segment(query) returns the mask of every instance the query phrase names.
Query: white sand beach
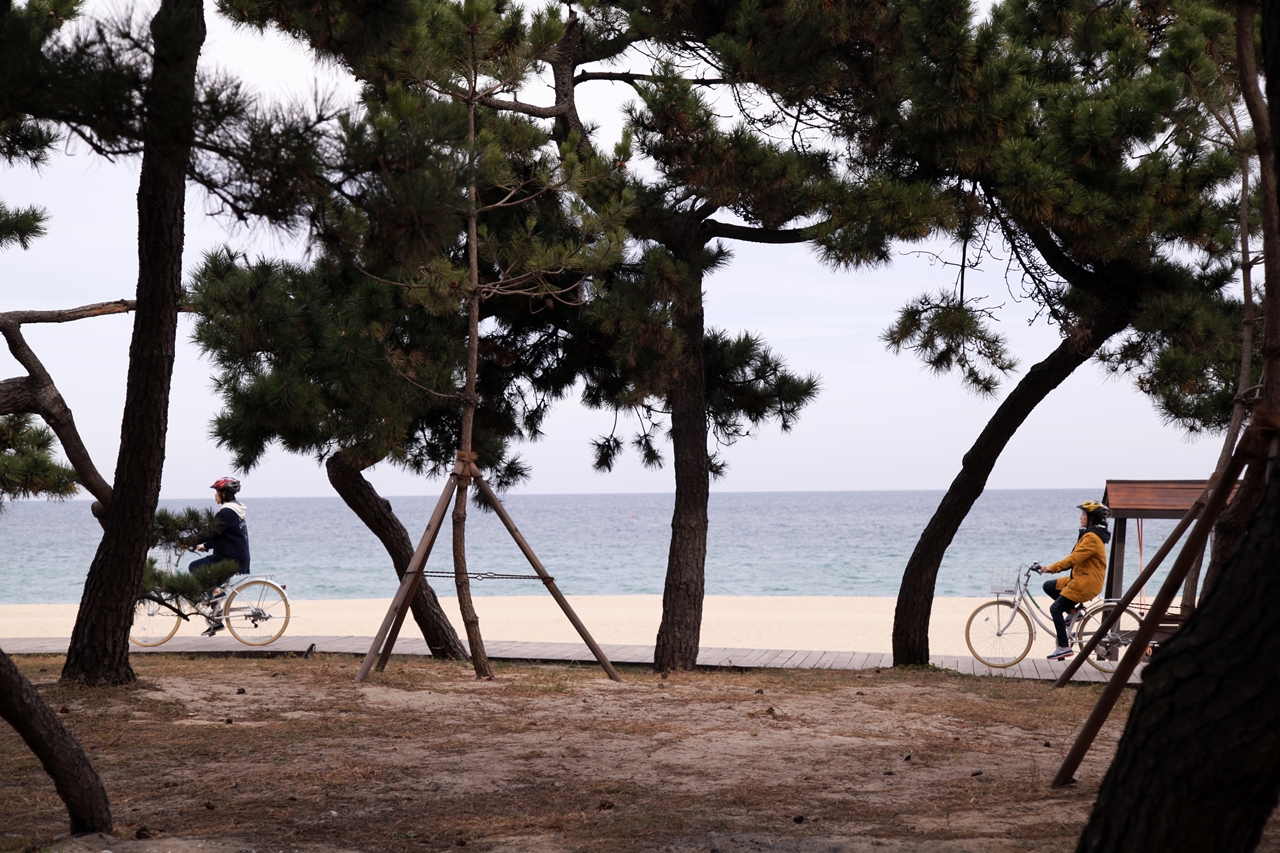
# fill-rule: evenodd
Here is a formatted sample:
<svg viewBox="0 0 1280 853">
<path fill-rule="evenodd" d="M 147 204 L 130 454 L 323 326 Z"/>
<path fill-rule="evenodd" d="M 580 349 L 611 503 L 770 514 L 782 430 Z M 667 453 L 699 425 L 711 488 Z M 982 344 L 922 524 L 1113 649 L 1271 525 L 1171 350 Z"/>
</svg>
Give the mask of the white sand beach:
<svg viewBox="0 0 1280 853">
<path fill-rule="evenodd" d="M 707 596 L 700 644 L 704 647 L 778 648 L 875 652 L 890 652 L 895 599 L 884 597 L 789 597 Z M 475 604 L 485 639 L 554 642 L 578 641 L 576 633 L 550 596 L 476 597 Z M 631 595 L 627 596 L 571 596 L 570 603 L 597 641 L 602 643 L 653 644 L 661 616 L 661 595 Z M 292 619 L 288 633 L 342 636 L 374 636 L 390 604 L 390 599 L 292 600 Z M 4 638 L 70 637 L 78 605 L 0 605 L 0 649 Z M 936 598 L 929 633 L 932 654 L 969 655 L 963 636 L 966 619 L 983 598 Z M 1048 654 L 1054 639 L 1038 629 L 1033 654 Z M 456 598 L 441 598 L 442 605 L 461 634 Z M 193 623 L 182 626 L 180 635 L 196 635 L 204 628 Z M 406 625 L 404 636 L 414 629 Z"/>
</svg>

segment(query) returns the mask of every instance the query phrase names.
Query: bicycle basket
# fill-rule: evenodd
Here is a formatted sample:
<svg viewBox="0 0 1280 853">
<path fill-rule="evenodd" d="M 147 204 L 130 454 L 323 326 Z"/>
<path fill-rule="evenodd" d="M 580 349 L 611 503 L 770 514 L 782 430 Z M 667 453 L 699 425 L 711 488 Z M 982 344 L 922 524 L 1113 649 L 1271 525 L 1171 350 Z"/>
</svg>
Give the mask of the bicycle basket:
<svg viewBox="0 0 1280 853">
<path fill-rule="evenodd" d="M 1019 574 L 1018 570 L 1009 568 L 994 568 L 991 572 L 991 593 L 997 595 L 1015 595 Z"/>
</svg>

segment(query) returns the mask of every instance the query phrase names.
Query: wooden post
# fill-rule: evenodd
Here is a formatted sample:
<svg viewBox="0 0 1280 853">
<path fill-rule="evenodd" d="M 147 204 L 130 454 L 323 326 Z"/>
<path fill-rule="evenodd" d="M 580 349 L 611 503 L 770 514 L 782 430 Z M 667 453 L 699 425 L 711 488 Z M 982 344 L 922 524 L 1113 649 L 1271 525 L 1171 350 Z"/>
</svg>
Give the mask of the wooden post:
<svg viewBox="0 0 1280 853">
<path fill-rule="evenodd" d="M 1062 675 L 1054 683 L 1054 687 L 1062 687 L 1066 685 L 1097 646 L 1102 638 L 1118 621 L 1126 608 L 1150 579 L 1179 540 L 1204 507 L 1206 495 L 1202 494 L 1187 512 L 1127 592 L 1121 597 L 1094 634 L 1081 650 L 1080 654 L 1070 661 Z"/>
<path fill-rule="evenodd" d="M 535 571 L 593 654 L 610 679 L 621 683 L 620 677 L 611 663 L 580 620 L 541 563 L 539 559 L 520 532 L 496 495 L 476 467 L 472 464 L 470 473 L 479 488 Z"/>
<path fill-rule="evenodd" d="M 1242 441 L 1213 490 L 1174 565 L 1140 625 L 1133 642 L 1127 650 L 1051 784 L 1053 788 L 1063 787 L 1074 782 L 1074 774 L 1141 659 L 1159 624 L 1196 555 L 1204 546 L 1210 531 L 1221 513 L 1244 466 L 1248 448 L 1254 443 Z"/>
<path fill-rule="evenodd" d="M 1124 576 L 1124 556 L 1127 522 L 1127 518 L 1116 518 L 1115 534 L 1110 557 L 1110 564 L 1107 575 L 1104 597 L 1110 599 L 1120 598 L 1124 588 L 1123 580 Z"/>
<path fill-rule="evenodd" d="M 421 580 L 424 568 L 444 517 L 451 496 L 455 490 L 462 463 L 458 463 L 447 479 L 445 487 L 388 611 L 354 681 L 364 682 L 377 659 L 379 672 L 385 667 L 413 597 Z"/>
</svg>

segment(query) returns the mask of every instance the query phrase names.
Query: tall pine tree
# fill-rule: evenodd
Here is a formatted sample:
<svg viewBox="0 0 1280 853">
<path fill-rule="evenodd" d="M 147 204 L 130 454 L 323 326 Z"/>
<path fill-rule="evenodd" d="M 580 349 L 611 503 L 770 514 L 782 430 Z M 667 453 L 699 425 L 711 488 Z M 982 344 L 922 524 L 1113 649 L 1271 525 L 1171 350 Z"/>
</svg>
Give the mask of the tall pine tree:
<svg viewBox="0 0 1280 853">
<path fill-rule="evenodd" d="M 1160 5 L 1014 2 L 995 7 L 990 23 L 974 26 L 967 4 L 945 0 L 915 5 L 904 20 L 909 46 L 903 61 L 902 96 L 911 106 L 878 162 L 892 174 L 935 180 L 941 193 L 954 186 L 976 193 L 981 218 L 999 230 L 1022 270 L 1029 294 L 1062 330 L 1063 343 L 1019 380 L 976 441 L 909 559 L 898 598 L 893 646 L 896 663 L 927 663 L 929 615 L 938 568 L 946 549 L 1011 436 L 1040 401 L 1115 336 L 1170 300 L 1184 299 L 1201 304 L 1216 298 L 1230 276 L 1233 215 L 1219 192 L 1234 176 L 1234 158 L 1190 130 L 1203 125 L 1198 105 L 1159 66 L 1159 45 L 1171 18 L 1168 8 Z M 916 342 L 947 314 L 935 312 L 902 340 Z"/>
</svg>

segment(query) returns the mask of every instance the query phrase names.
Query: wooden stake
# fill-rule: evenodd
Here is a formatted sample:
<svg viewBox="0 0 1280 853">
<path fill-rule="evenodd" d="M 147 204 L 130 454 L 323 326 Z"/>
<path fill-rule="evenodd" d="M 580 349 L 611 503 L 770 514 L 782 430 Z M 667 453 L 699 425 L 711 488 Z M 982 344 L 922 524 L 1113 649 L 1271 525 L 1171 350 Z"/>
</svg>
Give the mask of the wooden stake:
<svg viewBox="0 0 1280 853">
<path fill-rule="evenodd" d="M 356 682 L 363 682 L 374 665 L 375 659 L 379 661 L 378 670 L 383 669 L 398 636 L 399 631 L 422 576 L 423 571 L 446 512 L 451 495 L 455 491 L 462 463 L 458 463 L 448 478 L 444 489 L 388 611 L 355 678 Z"/>
<path fill-rule="evenodd" d="M 553 578 L 548 574 L 533 550 L 522 535 L 496 495 L 476 467 L 472 464 L 470 473 L 478 487 L 499 517 L 526 558 L 593 654 L 610 679 L 616 682 L 621 682 L 621 678 L 607 657 L 580 620 L 556 585 Z"/>
<path fill-rule="evenodd" d="M 1118 601 L 1097 630 L 1073 660 L 1071 660 L 1063 674 L 1054 682 L 1054 687 L 1062 687 L 1069 683 L 1071 679 L 1106 634 L 1120 619 L 1124 611 L 1150 579 L 1187 529 L 1204 508 L 1208 489 L 1193 504 L 1139 576 L 1124 595 Z"/>
<path fill-rule="evenodd" d="M 1127 650 L 1051 784 L 1054 789 L 1074 783 L 1074 774 L 1107 718 L 1154 635 L 1155 630 L 1168 608 L 1197 554 L 1203 547 L 1211 530 L 1233 490 L 1231 486 L 1238 478 L 1254 441 L 1242 441 L 1213 491 L 1164 583 L 1139 627 L 1133 642 Z"/>
</svg>

